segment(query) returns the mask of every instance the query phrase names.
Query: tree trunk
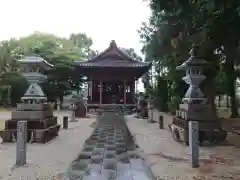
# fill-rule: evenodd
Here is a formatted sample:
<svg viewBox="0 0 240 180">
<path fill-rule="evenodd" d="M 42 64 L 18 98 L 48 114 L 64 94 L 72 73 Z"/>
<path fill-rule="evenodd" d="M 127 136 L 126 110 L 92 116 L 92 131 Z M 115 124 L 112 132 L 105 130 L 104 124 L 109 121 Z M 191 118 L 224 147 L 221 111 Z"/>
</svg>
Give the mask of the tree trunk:
<svg viewBox="0 0 240 180">
<path fill-rule="evenodd" d="M 218 106 L 220 109 L 221 105 L 221 95 L 219 95 L 218 98 Z"/>
<path fill-rule="evenodd" d="M 229 108 L 230 107 L 229 102 L 229 96 L 227 94 L 226 99 L 226 107 Z"/>
<path fill-rule="evenodd" d="M 212 107 L 216 114 L 216 106 L 215 102 L 216 96 L 216 88 L 214 82 L 213 84 L 213 79 L 212 77 L 208 77 L 210 78 L 206 79 L 204 91 L 205 96 L 207 99 L 207 103 L 212 105 Z"/>
<path fill-rule="evenodd" d="M 225 69 L 226 67 L 227 78 L 228 88 L 231 104 L 231 113 L 230 117 L 233 118 L 237 117 L 239 116 L 237 104 L 236 99 L 236 77 L 234 65 L 234 55 L 233 48 L 231 48 L 226 46 L 225 50 L 227 58 L 226 60 L 226 64 Z"/>
</svg>

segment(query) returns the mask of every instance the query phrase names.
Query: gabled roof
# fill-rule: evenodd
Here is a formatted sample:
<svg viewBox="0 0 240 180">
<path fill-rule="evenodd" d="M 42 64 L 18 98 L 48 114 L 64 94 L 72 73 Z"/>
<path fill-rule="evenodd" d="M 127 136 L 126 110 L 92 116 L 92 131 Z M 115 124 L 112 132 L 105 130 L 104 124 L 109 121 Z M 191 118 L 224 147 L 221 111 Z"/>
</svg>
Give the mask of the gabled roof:
<svg viewBox="0 0 240 180">
<path fill-rule="evenodd" d="M 109 47 L 105 50 L 93 58 L 88 61 L 89 62 L 95 62 L 100 61 L 108 56 L 114 56 L 122 58 L 124 60 L 131 62 L 135 61 L 129 56 L 121 50 L 118 47 L 115 41 L 113 39 L 110 43 Z"/>
<path fill-rule="evenodd" d="M 143 62 L 136 60 L 133 59 L 119 48 L 118 47 L 115 41 L 113 41 L 115 40 L 111 41 L 109 47 L 105 50 L 93 58 L 87 61 L 76 61 L 75 60 L 74 65 L 84 67 L 149 67 L 152 65 L 149 63 Z"/>
<path fill-rule="evenodd" d="M 52 68 L 54 65 L 51 64 L 44 59 L 38 55 L 32 55 L 28 56 L 24 56 L 22 59 L 17 60 L 18 63 L 23 64 L 36 65 L 41 66 L 47 69 Z"/>
</svg>

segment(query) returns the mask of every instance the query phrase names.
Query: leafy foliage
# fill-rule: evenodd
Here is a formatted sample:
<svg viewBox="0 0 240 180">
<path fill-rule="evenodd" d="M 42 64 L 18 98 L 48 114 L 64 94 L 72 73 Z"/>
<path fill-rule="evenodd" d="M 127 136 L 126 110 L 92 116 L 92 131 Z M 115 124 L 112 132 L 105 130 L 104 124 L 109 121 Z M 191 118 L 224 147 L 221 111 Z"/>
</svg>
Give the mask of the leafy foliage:
<svg viewBox="0 0 240 180">
<path fill-rule="evenodd" d="M 81 85 L 83 82 L 82 76 L 75 72 L 71 66 L 71 62 L 75 60 L 84 60 L 95 53 L 97 53 L 91 49 L 92 41 L 86 34 L 73 34 L 68 38 L 61 38 L 51 34 L 47 34 L 36 32 L 28 36 L 18 39 L 12 39 L 8 41 L 4 41 L 0 42 L 0 85 L 7 85 L 12 87 L 12 97 L 19 96 L 14 98 L 13 102 L 17 102 L 23 94 L 20 92 L 18 93 L 14 92 L 13 87 L 22 83 L 23 85 L 26 80 L 19 74 L 19 66 L 16 60 L 20 58 L 25 55 L 37 54 L 50 63 L 54 65 L 54 68 L 47 72 L 48 80 L 42 84 L 43 89 L 49 98 L 53 100 L 57 98 L 61 99 L 65 91 L 72 89 L 81 90 Z"/>
<path fill-rule="evenodd" d="M 209 100 L 209 103 L 213 103 L 217 93 L 223 94 L 229 94 L 231 97 L 231 105 L 232 117 L 238 116 L 236 100 L 236 79 L 238 76 L 239 55 L 238 51 L 239 47 L 239 38 L 240 34 L 239 27 L 240 18 L 239 13 L 240 1 L 236 0 L 229 1 L 215 0 L 210 0 L 206 1 L 200 0 L 191 0 L 187 1 L 173 0 L 166 1 L 162 0 L 150 0 L 149 2 L 152 13 L 148 24 L 144 23 L 139 32 L 144 44 L 143 51 L 148 61 L 154 61 L 157 65 L 156 70 L 161 77 L 165 77 L 168 81 L 169 93 L 168 101 L 172 103 L 172 99 L 177 99 L 183 95 L 184 85 L 181 85 L 181 73 L 176 72 L 175 68 L 188 58 L 188 53 L 189 49 L 193 43 L 199 46 L 198 55 L 211 63 L 212 68 L 204 72 L 208 78 L 203 84 L 204 91 Z"/>
</svg>

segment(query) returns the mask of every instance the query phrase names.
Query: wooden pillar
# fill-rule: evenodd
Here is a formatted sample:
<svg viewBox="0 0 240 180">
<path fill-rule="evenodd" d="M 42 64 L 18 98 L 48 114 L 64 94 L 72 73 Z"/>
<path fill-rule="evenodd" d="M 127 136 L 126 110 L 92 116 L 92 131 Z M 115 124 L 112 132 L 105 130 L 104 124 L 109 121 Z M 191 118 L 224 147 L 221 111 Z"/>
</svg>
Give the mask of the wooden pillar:
<svg viewBox="0 0 240 180">
<path fill-rule="evenodd" d="M 90 98 L 92 102 L 93 97 L 92 99 L 93 86 L 92 77 L 91 75 L 90 82 Z"/>
<path fill-rule="evenodd" d="M 137 92 L 138 84 L 138 79 L 136 79 L 135 82 L 135 94 Z"/>
<path fill-rule="evenodd" d="M 90 81 L 88 81 L 88 87 L 87 91 L 88 89 L 87 96 L 90 97 Z M 88 98 L 88 100 L 89 100 L 89 99 Z"/>
<path fill-rule="evenodd" d="M 131 91 L 132 103 L 136 102 L 135 101 L 135 81 L 134 79 L 131 83 Z"/>
<path fill-rule="evenodd" d="M 100 93 L 100 104 L 102 104 L 102 80 L 100 80 L 100 91 L 99 89 Z"/>
<path fill-rule="evenodd" d="M 124 104 L 126 104 L 126 80 L 124 80 Z"/>
</svg>

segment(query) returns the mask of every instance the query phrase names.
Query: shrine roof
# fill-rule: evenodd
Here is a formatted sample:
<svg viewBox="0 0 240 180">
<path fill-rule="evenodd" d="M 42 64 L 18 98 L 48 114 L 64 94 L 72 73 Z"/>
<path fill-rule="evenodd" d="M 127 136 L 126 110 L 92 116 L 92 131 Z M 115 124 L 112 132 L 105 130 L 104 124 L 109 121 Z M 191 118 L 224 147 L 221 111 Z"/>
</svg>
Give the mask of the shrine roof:
<svg viewBox="0 0 240 180">
<path fill-rule="evenodd" d="M 51 67 L 55 66 L 51 64 L 41 57 L 37 55 L 32 55 L 28 56 L 25 56 L 21 59 L 18 60 L 18 63 L 25 64 L 33 64 L 38 65 L 42 66 L 41 65 L 45 67 L 48 66 L 46 67 Z"/>
<path fill-rule="evenodd" d="M 138 61 L 132 58 L 120 49 L 118 47 L 115 41 L 111 41 L 111 42 L 108 48 L 96 56 L 89 60 L 85 61 L 75 61 L 73 64 L 73 65 L 83 67 L 120 67 L 139 68 L 139 67 L 142 68 L 144 67 L 149 68 L 151 65 L 151 63 Z"/>
</svg>

